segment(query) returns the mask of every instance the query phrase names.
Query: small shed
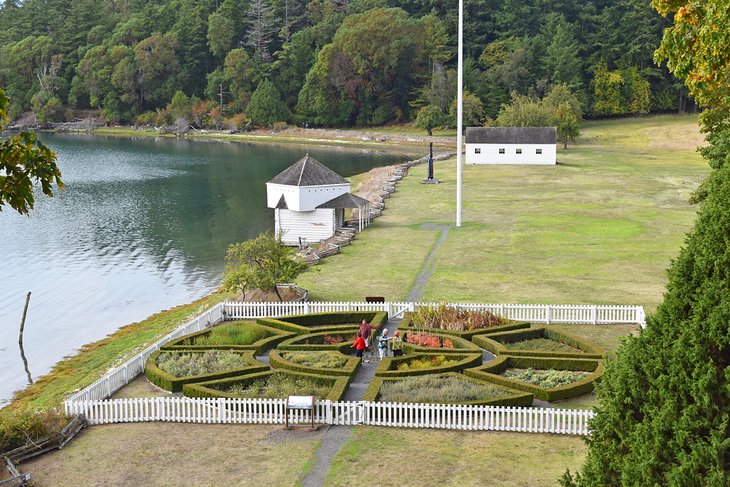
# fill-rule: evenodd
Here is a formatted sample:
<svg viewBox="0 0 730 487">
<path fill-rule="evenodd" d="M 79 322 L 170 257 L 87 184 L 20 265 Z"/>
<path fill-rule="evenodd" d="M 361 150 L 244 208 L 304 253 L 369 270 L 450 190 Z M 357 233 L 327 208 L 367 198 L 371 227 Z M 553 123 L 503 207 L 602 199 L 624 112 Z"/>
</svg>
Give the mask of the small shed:
<svg viewBox="0 0 730 487">
<path fill-rule="evenodd" d="M 338 229 L 346 226 L 345 209 L 358 208 L 358 218 L 356 230 L 361 230 L 369 224 L 369 201 L 351 193 L 350 182 L 307 154 L 301 159 L 280 173 L 267 183 L 267 206 L 275 210 L 275 234 L 285 245 L 299 245 L 317 243 L 332 237 Z"/>
<path fill-rule="evenodd" d="M 555 165 L 557 148 L 557 127 L 467 127 L 466 132 L 466 164 L 503 164 L 526 165 Z"/>
</svg>

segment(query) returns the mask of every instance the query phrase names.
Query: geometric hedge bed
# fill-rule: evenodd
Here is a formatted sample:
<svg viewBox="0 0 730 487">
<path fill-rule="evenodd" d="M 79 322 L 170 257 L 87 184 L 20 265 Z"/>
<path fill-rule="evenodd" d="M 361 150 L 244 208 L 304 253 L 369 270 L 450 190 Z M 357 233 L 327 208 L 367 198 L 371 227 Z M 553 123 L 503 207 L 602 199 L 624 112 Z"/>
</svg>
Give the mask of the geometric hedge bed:
<svg viewBox="0 0 730 487">
<path fill-rule="evenodd" d="M 164 389 L 191 397 L 240 397 L 239 393 L 264 390 L 271 384 L 290 394 L 297 394 L 296 387 L 313 387 L 320 399 L 341 400 L 360 365 L 351 347 L 362 319 L 381 328 L 387 323 L 387 314 L 382 312 L 349 312 L 301 315 L 226 323 L 172 341 L 150 356 L 144 369 L 149 381 Z M 462 401 L 458 404 L 530 406 L 534 398 L 549 401 L 570 398 L 590 392 L 603 372 L 603 351 L 594 344 L 580 338 L 544 327 L 530 327 L 529 323 L 510 322 L 497 326 L 463 332 L 415 327 L 408 312 L 398 326 L 404 339 L 404 356 L 382 359 L 363 399 L 377 402 L 384 384 L 391 388 L 408 387 L 418 382 L 434 380 L 474 388 L 483 387 L 489 399 Z M 157 366 L 161 354 L 183 354 L 178 359 L 204 361 L 201 355 L 212 350 L 238 355 L 235 368 L 196 375 L 176 377 Z M 574 375 L 571 383 L 548 387 L 534 380 L 546 368 Z M 442 348 L 428 348 L 432 343 L 415 344 L 405 342 L 412 333 L 414 341 L 426 334 Z M 482 348 L 493 352 L 499 358 L 482 365 Z M 275 347 L 269 354 L 269 366 L 253 357 Z M 514 371 L 526 373 L 527 381 L 506 376 Z M 230 335 L 216 335 L 219 326 L 229 326 L 221 331 Z M 236 343 L 224 343 L 227 336 L 235 337 Z M 406 402 L 418 402 L 409 398 Z"/>
</svg>

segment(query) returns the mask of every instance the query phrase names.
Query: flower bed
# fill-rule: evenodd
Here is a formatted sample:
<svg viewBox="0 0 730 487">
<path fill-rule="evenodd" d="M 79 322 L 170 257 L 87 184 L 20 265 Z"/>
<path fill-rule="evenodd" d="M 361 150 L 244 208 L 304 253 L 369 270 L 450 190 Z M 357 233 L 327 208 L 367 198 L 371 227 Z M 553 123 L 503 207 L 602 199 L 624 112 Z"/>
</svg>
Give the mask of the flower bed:
<svg viewBox="0 0 730 487">
<path fill-rule="evenodd" d="M 226 351 L 212 350 L 199 353 L 190 353 L 162 352 L 157 358 L 156 363 L 157 367 L 167 373 L 176 377 L 194 376 L 210 374 L 227 370 L 240 369 L 250 364 L 250 361 L 240 354 Z"/>
<path fill-rule="evenodd" d="M 546 388 L 550 388 L 559 387 L 571 384 L 583 379 L 590 374 L 586 372 L 549 369 L 538 369 L 528 368 L 524 369 L 518 368 L 507 368 L 501 375 L 510 379 L 524 382 Z"/>
<path fill-rule="evenodd" d="M 270 364 L 272 368 L 304 373 L 309 373 L 328 376 L 344 376 L 350 379 L 361 365 L 360 359 L 342 354 L 342 353 L 334 351 L 284 351 L 274 350 L 269 353 Z"/>
<path fill-rule="evenodd" d="M 450 308 L 443 305 L 437 307 L 420 307 L 417 312 L 405 313 L 398 329 L 405 331 L 410 330 L 414 331 L 435 332 L 458 336 L 462 338 L 468 339 L 477 334 L 491 333 L 531 327 L 529 323 L 511 321 L 497 316 L 486 310 L 468 310 L 456 308 Z"/>
<path fill-rule="evenodd" d="M 340 400 L 344 394 L 348 384 L 349 378 L 300 373 L 285 371 L 266 371 L 229 378 L 185 385 L 183 391 L 186 396 L 197 397 L 260 398 L 264 397 L 285 399 L 288 395 L 313 395 L 319 399 Z"/>
<path fill-rule="evenodd" d="M 467 340 L 456 336 L 438 333 L 431 333 L 415 331 L 411 330 L 403 334 L 404 350 L 407 352 L 434 352 L 450 354 L 450 353 L 481 352 L 479 348 Z"/>
<path fill-rule="evenodd" d="M 381 361 L 376 371 L 376 376 L 385 378 L 418 375 L 436 374 L 450 372 L 458 372 L 470 367 L 479 367 L 482 363 L 482 354 L 477 352 L 467 353 L 450 353 L 446 354 L 436 353 L 426 353 L 410 354 L 398 357 L 386 358 Z"/>
<path fill-rule="evenodd" d="M 554 358 L 545 357 L 503 356 L 480 367 L 468 369 L 464 371 L 466 375 L 503 386 L 532 393 L 539 399 L 550 401 L 565 399 L 588 393 L 594 389 L 595 382 L 599 381 L 604 369 L 603 362 L 597 359 Z"/>
<path fill-rule="evenodd" d="M 516 356 L 545 357 L 556 357 L 594 359 L 603 358 L 603 349 L 588 341 L 569 334 L 544 327 L 536 327 L 528 329 L 505 332 L 486 335 L 476 335 L 471 339 L 477 345 L 499 356 L 505 355 Z"/>
<path fill-rule="evenodd" d="M 347 354 L 353 351 L 351 347 L 355 340 L 358 332 L 357 328 L 350 328 L 352 329 L 337 332 L 329 331 L 306 334 L 287 339 L 278 345 L 277 349 L 281 351 L 338 351 L 342 353 Z"/>
<path fill-rule="evenodd" d="M 158 351 L 150 355 L 146 363 L 144 373 L 150 382 L 168 391 L 177 392 L 183 390 L 184 384 L 206 381 L 239 375 L 248 372 L 259 372 L 268 370 L 268 366 L 256 361 L 251 351 L 184 350 L 179 351 Z"/>
<path fill-rule="evenodd" d="M 288 338 L 295 336 L 294 333 L 284 331 L 274 328 L 265 326 L 249 321 L 234 321 L 219 325 L 194 333 L 183 336 L 165 345 L 160 349 L 165 351 L 180 350 L 252 350 L 255 355 L 259 355 L 267 349 Z"/>
<path fill-rule="evenodd" d="M 365 394 L 365 400 L 378 400 L 384 402 L 426 403 L 437 404 L 475 404 L 508 405 L 530 405 L 533 398 L 532 394 L 521 393 L 495 384 L 469 378 L 457 373 L 450 372 L 445 374 L 416 376 L 411 376 L 399 378 L 375 378 Z"/>
<path fill-rule="evenodd" d="M 305 351 L 303 352 L 286 352 L 281 354 L 282 358 L 291 362 L 308 367 L 317 368 L 341 368 L 347 363 L 348 357 L 338 352 L 326 351 L 315 352 Z"/>
</svg>

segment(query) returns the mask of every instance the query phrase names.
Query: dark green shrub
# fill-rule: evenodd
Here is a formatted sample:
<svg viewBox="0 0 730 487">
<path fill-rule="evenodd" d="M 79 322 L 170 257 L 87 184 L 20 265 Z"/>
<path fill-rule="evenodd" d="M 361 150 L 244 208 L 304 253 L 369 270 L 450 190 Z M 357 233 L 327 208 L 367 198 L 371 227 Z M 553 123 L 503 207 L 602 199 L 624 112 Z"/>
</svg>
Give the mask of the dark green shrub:
<svg viewBox="0 0 730 487">
<path fill-rule="evenodd" d="M 157 359 L 161 353 L 179 353 L 200 354 L 206 352 L 203 350 L 183 350 L 179 351 L 171 352 L 158 351 L 150 355 L 146 363 L 144 372 L 148 380 L 159 387 L 172 392 L 178 392 L 183 390 L 184 384 L 240 375 L 247 372 L 269 370 L 268 366 L 256 361 L 253 355 L 250 351 L 231 351 L 231 353 L 238 353 L 249 363 L 246 366 L 236 369 L 194 376 L 182 377 L 177 377 L 164 371 L 157 366 Z"/>
<path fill-rule="evenodd" d="M 324 399 L 328 399 L 334 401 L 338 401 L 343 397 L 347 387 L 349 378 L 345 377 L 325 376 L 321 375 L 284 371 L 266 371 L 239 375 L 235 377 L 204 382 L 186 384 L 183 389 L 184 395 L 191 397 L 217 397 L 238 398 L 243 396 L 232 393 L 225 392 L 221 389 L 226 389 L 235 386 L 245 387 L 258 381 L 263 379 L 268 380 L 268 378 L 276 374 L 297 378 L 304 379 L 326 386 L 330 387 L 329 392 Z"/>
<path fill-rule="evenodd" d="M 297 336 L 286 340 L 280 343 L 276 348 L 281 351 L 338 351 L 344 354 L 351 353 L 354 349 L 351 347 L 355 340 L 358 330 L 357 328 L 351 328 L 344 331 L 327 331 Z"/>
<path fill-rule="evenodd" d="M 482 361 L 482 357 L 481 353 L 458 354 L 444 354 L 437 352 L 431 354 L 422 353 L 405 355 L 400 357 L 385 358 L 381 361 L 376 372 L 376 376 L 381 377 L 399 377 L 419 375 L 437 374 L 448 372 L 458 372 L 470 367 L 477 367 L 481 365 Z M 432 366 L 425 368 L 412 368 L 405 370 L 399 368 L 401 365 L 406 364 L 414 360 L 428 360 L 437 357 L 444 357 L 449 363 L 442 365 Z"/>
<path fill-rule="evenodd" d="M 588 341 L 570 334 L 543 327 L 534 328 L 484 335 L 475 335 L 472 339 L 473 343 L 499 356 L 503 355 L 541 357 L 555 357 L 597 359 L 603 357 L 604 353 L 600 347 Z M 510 348 L 508 344 L 522 341 L 540 339 L 548 339 L 565 344 L 578 350 L 577 352 L 563 352 L 538 350 L 521 350 Z"/>
<path fill-rule="evenodd" d="M 256 355 L 260 355 L 267 349 L 274 347 L 280 342 L 295 335 L 294 333 L 257 323 L 242 321 L 234 321 L 215 326 L 201 331 L 183 336 L 162 346 L 161 350 L 167 351 L 180 350 L 250 350 Z M 261 334 L 261 338 L 249 344 L 233 343 L 225 343 L 225 335 L 230 335 L 232 342 L 239 338 L 254 338 L 256 334 Z M 250 329 L 252 333 L 220 333 L 215 337 L 216 331 L 220 329 L 234 330 L 239 327 L 244 330 Z"/>
<path fill-rule="evenodd" d="M 604 369 L 602 361 L 597 359 L 542 358 L 538 357 L 508 356 L 503 356 L 478 368 L 464 370 L 464 373 L 469 376 L 511 388 L 533 393 L 536 398 L 547 401 L 553 401 L 575 397 L 592 391 L 603 373 Z M 569 370 L 590 373 L 582 379 L 560 387 L 548 388 L 509 378 L 501 375 L 507 368 L 522 368 Z"/>
<path fill-rule="evenodd" d="M 312 373 L 319 375 L 341 376 L 352 377 L 360 367 L 361 363 L 360 359 L 353 357 L 347 357 L 338 352 L 319 352 L 315 351 L 311 352 L 284 352 L 277 350 L 272 350 L 269 355 L 270 364 L 272 368 L 290 370 L 295 372 Z M 337 353 L 345 358 L 345 364 L 338 368 L 331 368 L 315 367 L 303 364 L 296 363 L 292 360 L 288 360 L 284 355 L 288 353 L 309 353 L 313 354 L 328 353 Z"/>
<path fill-rule="evenodd" d="M 530 406 L 534 398 L 533 394 L 518 391 L 495 385 L 488 387 L 487 382 L 461 374 L 450 372 L 442 374 L 423 376 L 397 377 L 390 378 L 376 377 L 371 382 L 363 398 L 366 401 L 377 401 L 381 399 L 381 389 L 384 383 L 393 383 L 405 381 L 424 381 L 423 387 L 418 387 L 414 383 L 414 390 L 405 396 L 407 402 L 411 403 L 415 402 L 436 403 L 432 400 L 420 400 L 416 393 L 418 389 L 429 388 L 430 381 L 438 381 L 444 378 L 450 378 L 450 380 L 466 382 L 478 386 L 484 387 L 484 394 L 494 396 L 484 399 L 467 401 L 455 400 L 458 404 L 473 405 L 516 406 Z M 447 393 L 452 389 L 458 393 L 460 383 L 456 382 L 445 389 Z"/>
</svg>

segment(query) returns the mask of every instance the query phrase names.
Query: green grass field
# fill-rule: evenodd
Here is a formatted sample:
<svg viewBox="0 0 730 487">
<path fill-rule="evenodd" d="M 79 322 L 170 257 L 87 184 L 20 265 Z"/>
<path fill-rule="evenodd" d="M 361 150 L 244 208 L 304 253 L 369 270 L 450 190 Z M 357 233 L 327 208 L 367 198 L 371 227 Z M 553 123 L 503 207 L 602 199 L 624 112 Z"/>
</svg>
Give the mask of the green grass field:
<svg viewBox="0 0 730 487">
<path fill-rule="evenodd" d="M 580 143 L 558 153 L 559 165 L 551 167 L 501 166 L 465 166 L 463 227 L 453 229 L 435 257 L 435 271 L 425 290 L 424 300 L 526 303 L 642 304 L 651 312 L 660 301 L 665 283 L 665 269 L 678 251 L 697 209 L 687 203 L 689 195 L 710 171 L 695 149 L 702 141 L 693 116 L 659 116 L 587 123 Z M 455 165 L 453 159 L 436 164 L 436 176 L 443 180 L 440 185 L 422 185 L 426 166 L 415 167 L 386 202 L 385 214 L 340 254 L 327 259 L 325 264 L 298 277 L 298 283 L 309 290 L 312 300 L 361 300 L 368 295 L 383 295 L 390 300 L 404 300 L 439 231 L 420 228 L 423 223 L 453 224 L 455 217 Z"/>
<path fill-rule="evenodd" d="M 558 167 L 464 167 L 464 227 L 452 230 L 434 258 L 435 271 L 426 288 L 424 300 L 530 303 L 642 304 L 651 312 L 660 302 L 666 279 L 664 270 L 678 251 L 697 211 L 686 200 L 710 170 L 694 149 L 703 142 L 692 116 L 659 116 L 586 123 L 579 144 L 559 153 Z M 39 485 L 60 485 L 95 481 L 101 483 L 287 485 L 297 483 L 311 465 L 322 434 L 282 436 L 279 427 L 159 424 L 121 424 L 91 428 L 63 450 L 39 458 L 27 466 Z M 567 436 L 357 427 L 352 438 L 335 458 L 324 484 L 333 485 L 554 485 L 567 467 L 575 471 L 585 458 L 586 446 L 580 438 Z M 382 295 L 391 300 L 405 299 L 439 232 L 421 227 L 424 223 L 453 224 L 455 209 L 455 165 L 453 160 L 437 164 L 436 173 L 443 185 L 421 185 L 426 166 L 414 168 L 386 204 L 384 215 L 338 254 L 300 276 L 297 283 L 310 290 L 311 300 L 360 300 L 369 295 Z M 207 300 L 157 317 L 102 342 L 56 368 L 52 379 L 31 390 L 18 402 L 34 406 L 57 402 L 64 391 L 86 382 L 113 359 L 171 328 L 173 323 L 200 306 L 210 305 L 222 296 L 212 296 Z M 612 358 L 623 336 L 637 331 L 633 325 L 554 325 L 557 329 L 584 336 L 602 346 Z M 161 394 L 143 381 L 136 381 L 116 397 Z M 595 404 L 594 394 L 560 402 L 557 407 L 582 408 Z"/>
</svg>

